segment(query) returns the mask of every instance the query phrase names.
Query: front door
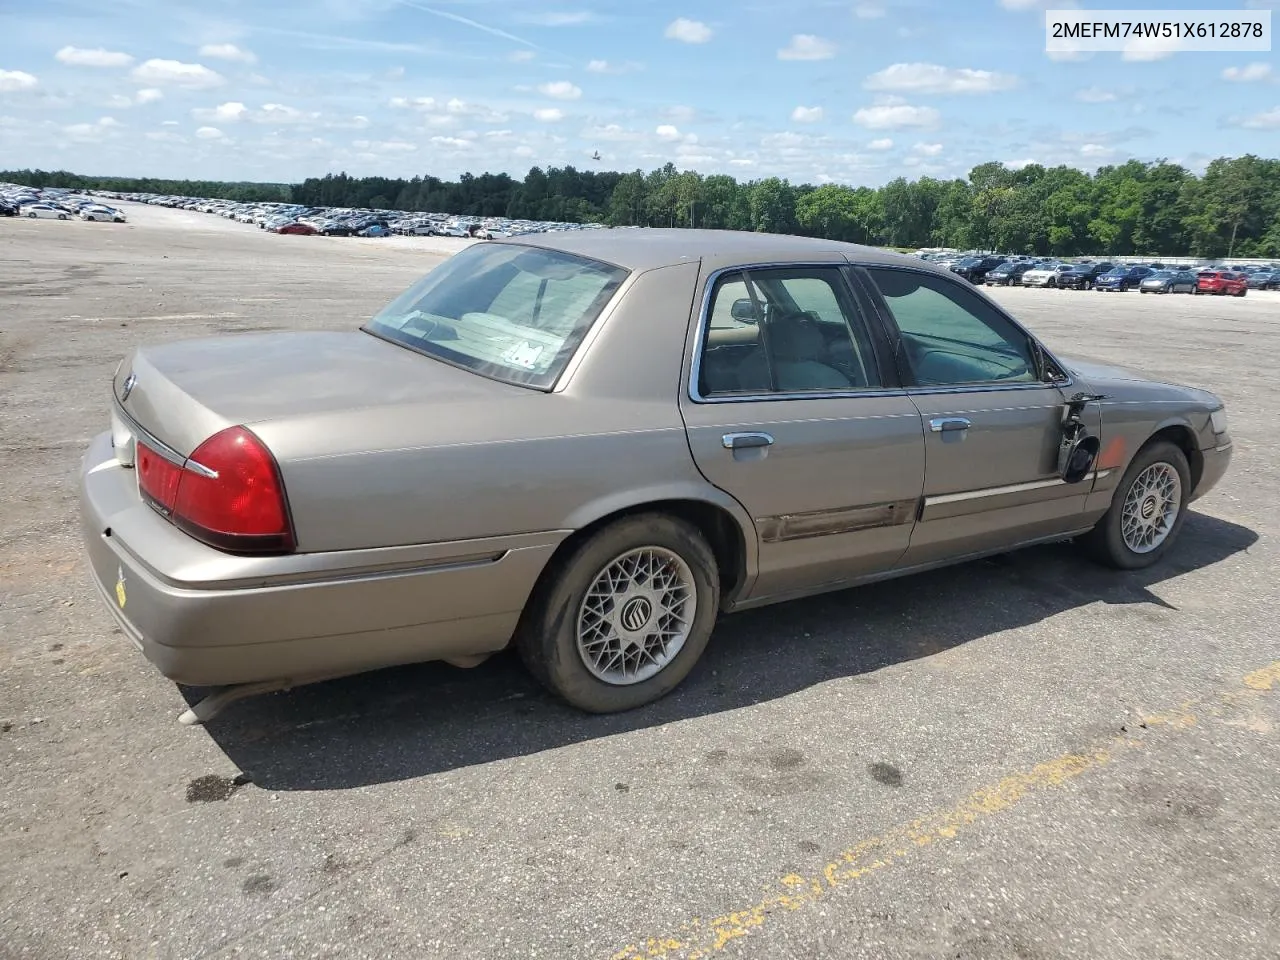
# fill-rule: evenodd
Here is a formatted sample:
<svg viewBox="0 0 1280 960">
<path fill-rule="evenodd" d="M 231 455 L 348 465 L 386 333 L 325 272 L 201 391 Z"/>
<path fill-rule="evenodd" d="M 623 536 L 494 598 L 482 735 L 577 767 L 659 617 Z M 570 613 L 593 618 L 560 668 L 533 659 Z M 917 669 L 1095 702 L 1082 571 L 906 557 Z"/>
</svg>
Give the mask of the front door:
<svg viewBox="0 0 1280 960">
<path fill-rule="evenodd" d="M 829 587 L 892 567 L 907 550 L 924 482 L 924 442 L 918 410 L 894 377 L 881 343 L 878 356 L 871 328 L 842 267 L 832 264 L 730 270 L 716 277 L 696 339 L 690 390 L 681 399 L 692 454 L 703 476 L 741 502 L 754 520 L 759 539 L 759 575 L 746 600 L 759 601 Z"/>
<path fill-rule="evenodd" d="M 938 274 L 909 268 L 874 266 L 858 272 L 875 290 L 894 336 L 898 337 L 898 365 L 923 421 L 926 459 L 923 505 L 902 565 L 909 567 L 1001 548 L 1078 529 L 1092 481 L 1066 485 L 1058 476 L 1057 462 L 1066 394 L 1058 384 L 1043 381 L 1030 336 L 969 286 Z M 1097 405 L 1085 409 L 1086 422 L 1095 433 L 1100 429 Z"/>
</svg>

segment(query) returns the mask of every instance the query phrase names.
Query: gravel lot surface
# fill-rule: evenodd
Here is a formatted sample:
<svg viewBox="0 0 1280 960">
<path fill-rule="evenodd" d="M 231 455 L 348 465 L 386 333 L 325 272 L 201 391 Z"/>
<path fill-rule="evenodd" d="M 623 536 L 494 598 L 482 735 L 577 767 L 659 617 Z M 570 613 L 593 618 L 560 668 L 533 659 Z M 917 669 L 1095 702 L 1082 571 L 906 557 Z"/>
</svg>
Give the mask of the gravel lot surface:
<svg viewBox="0 0 1280 960">
<path fill-rule="evenodd" d="M 1059 351 L 1119 363 L 1215 390 L 1227 400 L 1237 452 L 1227 480 L 1193 510 L 1174 555 L 1155 570 L 1121 576 L 1086 564 L 1067 544 L 727 618 L 686 686 L 662 703 L 621 717 L 585 717 L 547 698 L 505 654 L 470 672 L 436 664 L 398 669 L 243 702 L 203 729 L 175 723 L 186 702 L 121 636 L 89 583 L 76 532 L 74 478 L 82 448 L 107 425 L 108 381 L 122 353 L 140 341 L 269 329 L 351 329 L 461 242 L 280 237 L 205 215 L 129 205 L 130 224 L 0 220 L 0 805 L 0 956 L 18 958 L 633 958 L 637 957 L 1262 959 L 1280 955 L 1280 631 L 1278 468 L 1273 419 L 1280 294 L 1251 292 L 1244 300 L 1010 289 L 995 293 Z"/>
</svg>

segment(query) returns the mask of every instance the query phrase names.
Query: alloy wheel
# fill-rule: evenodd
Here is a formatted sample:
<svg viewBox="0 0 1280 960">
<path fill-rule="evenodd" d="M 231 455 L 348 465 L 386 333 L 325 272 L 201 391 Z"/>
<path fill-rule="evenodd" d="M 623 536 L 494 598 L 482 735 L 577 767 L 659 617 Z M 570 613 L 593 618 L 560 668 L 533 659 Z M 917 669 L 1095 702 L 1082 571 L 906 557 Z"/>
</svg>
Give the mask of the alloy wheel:
<svg viewBox="0 0 1280 960">
<path fill-rule="evenodd" d="M 695 617 L 697 600 L 696 582 L 688 563 L 675 552 L 662 547 L 650 546 L 630 550 L 607 563 L 589 586 L 578 611 L 577 648 L 584 665 L 593 676 L 606 683 L 619 686 L 640 683 L 659 673 L 676 657 L 685 644 Z"/>
<path fill-rule="evenodd" d="M 1126 493 L 1121 512 L 1121 532 L 1125 545 L 1135 553 L 1146 554 L 1158 548 L 1167 539 L 1175 524 L 1182 504 L 1182 483 L 1177 470 L 1170 463 L 1158 462 L 1149 466 L 1139 474 Z"/>
</svg>

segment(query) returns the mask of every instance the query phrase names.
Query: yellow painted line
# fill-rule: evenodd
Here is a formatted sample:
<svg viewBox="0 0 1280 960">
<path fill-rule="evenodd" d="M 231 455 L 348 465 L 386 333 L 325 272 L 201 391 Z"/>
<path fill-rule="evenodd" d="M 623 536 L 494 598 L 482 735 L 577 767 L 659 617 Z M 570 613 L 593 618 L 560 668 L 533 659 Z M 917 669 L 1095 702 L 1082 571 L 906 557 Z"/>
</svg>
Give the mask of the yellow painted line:
<svg viewBox="0 0 1280 960">
<path fill-rule="evenodd" d="M 953 807 L 935 813 L 845 849 L 819 871 L 809 875 L 790 874 L 777 881 L 780 889 L 749 906 L 711 919 L 696 917 L 683 924 L 676 933 L 636 941 L 613 954 L 611 960 L 703 960 L 763 927 L 774 914 L 798 911 L 823 899 L 828 893 L 903 861 L 922 848 L 955 839 L 977 823 L 1015 807 L 1031 796 L 1061 787 L 1089 771 L 1105 766 L 1125 751 L 1142 746 L 1142 740 L 1126 733 L 1086 751 L 1064 755 L 1008 776 L 969 795 Z M 1169 713 L 1141 716 L 1144 727 L 1162 726 L 1177 730 L 1188 729 L 1197 723 L 1192 701 Z M 1247 675 L 1242 681 L 1250 690 L 1265 691 L 1280 683 L 1280 661 Z M 1228 692 L 1221 702 L 1231 704 L 1238 695 Z"/>
<path fill-rule="evenodd" d="M 1273 686 L 1280 682 L 1280 662 L 1277 662 L 1251 673 L 1244 678 L 1244 684 L 1251 689 L 1262 691 L 1272 690 Z"/>
</svg>

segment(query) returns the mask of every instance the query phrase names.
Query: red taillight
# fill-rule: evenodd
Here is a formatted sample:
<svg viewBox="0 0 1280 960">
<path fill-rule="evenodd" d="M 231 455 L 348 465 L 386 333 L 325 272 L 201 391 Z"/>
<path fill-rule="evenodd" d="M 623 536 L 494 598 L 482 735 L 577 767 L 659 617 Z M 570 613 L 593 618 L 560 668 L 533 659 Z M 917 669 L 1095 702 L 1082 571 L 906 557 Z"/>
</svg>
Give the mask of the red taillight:
<svg viewBox="0 0 1280 960">
<path fill-rule="evenodd" d="M 139 441 L 138 460 L 140 488 L 154 502 L 168 513 L 176 524 L 197 539 L 224 550 L 241 553 L 278 553 L 293 550 L 294 540 L 279 469 L 270 452 L 253 433 L 242 427 L 231 427 L 211 437 L 194 450 L 183 467 L 174 466 Z"/>
<path fill-rule="evenodd" d="M 179 485 L 183 471 L 181 467 L 170 462 L 162 457 L 140 440 L 136 444 L 136 466 L 141 491 L 166 513 L 172 512 L 175 504 Z"/>
</svg>

